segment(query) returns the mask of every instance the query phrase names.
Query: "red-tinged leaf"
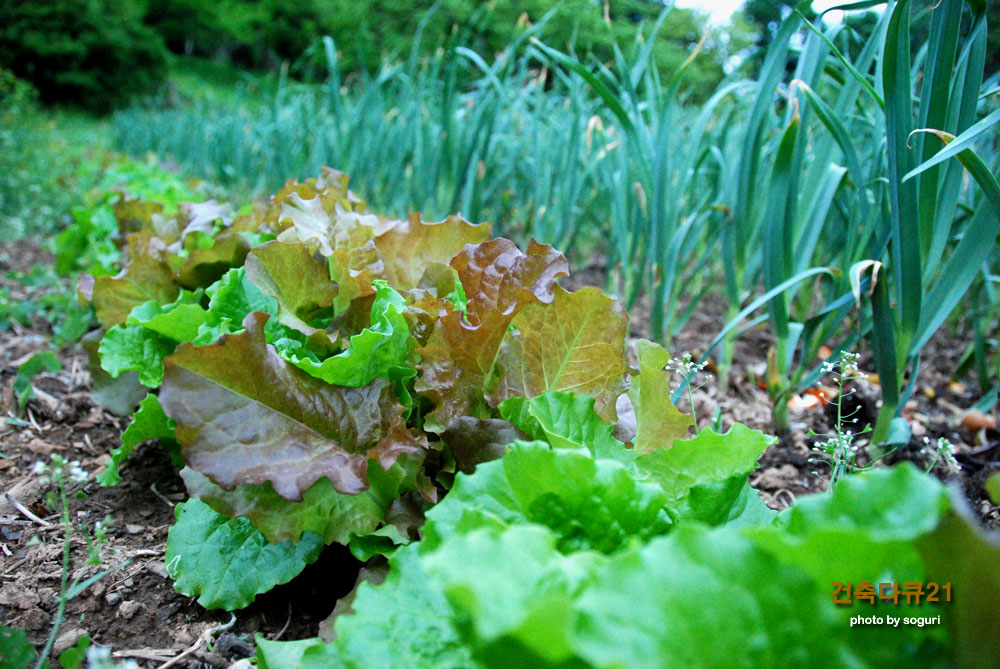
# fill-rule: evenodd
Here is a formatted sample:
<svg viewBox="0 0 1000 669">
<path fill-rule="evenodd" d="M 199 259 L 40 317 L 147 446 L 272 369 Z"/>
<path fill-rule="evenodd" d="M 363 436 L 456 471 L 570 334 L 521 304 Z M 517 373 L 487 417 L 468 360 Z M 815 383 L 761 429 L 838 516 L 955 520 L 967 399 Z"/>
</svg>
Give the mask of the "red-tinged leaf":
<svg viewBox="0 0 1000 669">
<path fill-rule="evenodd" d="M 449 313 L 449 309 L 452 305 L 445 299 L 417 290 L 410 293 L 411 297 L 415 300 L 412 304 L 408 305 L 404 314 L 410 326 L 411 334 L 421 345 L 426 344 L 428 338 L 438 320 L 444 317 Z"/>
<path fill-rule="evenodd" d="M 163 204 L 134 197 L 130 198 L 123 196 L 114 204 L 113 210 L 120 232 L 125 235 L 142 231 L 153 231 L 153 216 L 161 213 L 163 209 Z"/>
<path fill-rule="evenodd" d="M 477 328 L 464 322 L 461 313 L 452 311 L 438 321 L 426 345 L 418 351 L 423 361 L 417 367 L 423 374 L 414 387 L 418 392 L 432 400 L 437 408 L 425 418 L 425 429 L 438 433 L 442 432 L 456 419 L 463 416 L 486 417 L 485 387 L 493 369 L 497 353 L 506 334 L 511 317 L 495 312 L 486 312 L 483 320 Z"/>
<path fill-rule="evenodd" d="M 330 280 L 327 266 L 315 258 L 303 244 L 287 244 L 275 241 L 258 246 L 247 256 L 245 264 L 246 275 L 264 294 L 274 298 L 278 303 L 278 320 L 283 324 L 311 336 L 317 330 L 307 323 L 320 315 L 325 310 L 329 310 L 338 294 L 337 284 Z"/>
<path fill-rule="evenodd" d="M 338 293 L 333 303 L 335 316 L 347 311 L 353 301 L 374 294 L 375 290 L 371 282 L 382 275 L 383 265 L 374 243 L 374 237 L 370 229 L 363 225 L 357 224 L 328 257 L 329 278 L 338 284 Z"/>
<path fill-rule="evenodd" d="M 265 341 L 264 326 L 268 316 L 254 311 L 244 321 L 244 333 L 223 336 L 215 345 L 196 347 L 185 343 L 165 361 L 165 376 L 160 397 L 165 413 L 177 422 L 176 433 L 186 463 L 229 491 L 241 484 L 259 484 L 270 481 L 276 493 L 288 500 L 301 501 L 303 492 L 325 475 L 339 492 L 355 495 L 367 488 L 367 461 L 374 458 L 387 470 L 400 454 L 418 452 L 427 445 L 424 437 L 418 439 L 408 432 L 401 416 L 403 408 L 395 399 L 390 382 L 381 378 L 362 388 L 333 387 L 284 362 Z"/>
<path fill-rule="evenodd" d="M 570 294 L 556 285 L 552 303 L 548 305 L 536 304 L 525 307 L 511 322 L 515 329 L 509 334 L 497 360 L 499 382 L 489 396 L 490 404 L 494 406 L 509 398 L 518 396 L 531 398 L 550 390 L 567 391 L 592 397 L 596 400 L 595 411 L 607 422 L 614 423 L 616 399 L 625 390 L 624 343 L 629 320 L 621 304 L 592 286 Z"/>
<path fill-rule="evenodd" d="M 224 275 L 230 269 L 242 265 L 249 250 L 249 246 L 245 238 L 235 230 L 219 233 L 214 239 L 214 244 L 208 248 L 193 248 L 183 260 L 177 275 L 178 284 L 190 290 L 209 286 Z"/>
<path fill-rule="evenodd" d="M 132 308 L 152 300 L 165 304 L 175 301 L 179 292 L 173 273 L 165 260 L 166 245 L 149 231 L 128 235 L 127 255 L 128 259 L 125 267 L 117 276 L 96 276 L 91 293 L 97 319 L 107 328 L 124 324 Z"/>
<path fill-rule="evenodd" d="M 551 246 L 540 244 L 532 239 L 526 255 L 514 243 L 504 238 L 497 238 L 474 246 L 467 246 L 453 258 L 450 264 L 459 274 L 468 302 L 468 321 L 477 326 L 488 313 L 498 313 L 505 316 L 512 316 L 525 305 L 538 301 L 545 303 L 552 302 L 556 278 L 569 275 L 567 259 Z"/>
<path fill-rule="evenodd" d="M 498 459 L 503 455 L 507 445 L 518 439 L 530 440 L 529 436 L 507 421 L 500 419 L 479 419 L 466 416 L 454 420 L 440 437 L 450 447 L 459 471 L 469 474 L 473 473 L 478 464 Z"/>
<path fill-rule="evenodd" d="M 294 194 L 303 199 L 308 200 L 322 195 L 327 202 L 331 212 L 335 203 L 339 203 L 347 210 L 357 210 L 362 211 L 366 209 L 364 200 L 348 189 L 349 177 L 340 171 L 324 167 L 319 178 L 311 178 L 302 183 L 291 179 L 272 197 L 265 210 L 263 216 L 265 223 L 271 225 L 277 225 L 281 215 L 281 211 L 288 198 Z"/>
<path fill-rule="evenodd" d="M 329 257 L 338 248 L 352 248 L 359 245 L 353 233 L 354 228 L 364 227 L 372 237 L 384 233 L 397 223 L 388 218 L 368 213 L 364 201 L 347 189 L 348 178 L 341 173 L 324 168 L 323 176 L 318 180 L 310 180 L 305 184 L 290 182 L 273 197 L 264 220 L 276 223 L 279 242 L 301 242 Z"/>
<path fill-rule="evenodd" d="M 395 222 L 394 227 L 376 238 L 375 244 L 385 265 L 383 276 L 396 289 L 401 291 L 416 288 L 427 270 L 436 265 L 448 265 L 449 261 L 462 251 L 467 244 L 481 244 L 491 238 L 491 226 L 487 224 L 475 225 L 458 216 L 451 216 L 440 222 L 430 223 L 423 221 L 419 214 L 411 214 L 407 220 Z"/>
<path fill-rule="evenodd" d="M 218 222 L 224 227 L 229 227 L 233 218 L 233 206 L 227 203 L 218 203 L 215 199 L 199 203 L 183 202 L 178 205 L 178 221 L 184 237 L 197 231 L 211 236 Z"/>
<path fill-rule="evenodd" d="M 488 417 L 484 394 L 491 379 L 496 358 L 512 318 L 522 309 L 537 301 L 552 301 L 556 278 L 569 275 L 566 258 L 549 246 L 531 242 L 526 255 L 509 240 L 499 238 L 476 245 L 467 245 L 450 263 L 459 274 L 468 302 L 468 317 L 451 310 L 439 319 L 425 346 L 418 351 L 423 361 L 418 367 L 423 373 L 414 388 L 434 402 L 436 410 L 426 417 L 425 428 L 440 434 L 459 416 Z"/>
</svg>

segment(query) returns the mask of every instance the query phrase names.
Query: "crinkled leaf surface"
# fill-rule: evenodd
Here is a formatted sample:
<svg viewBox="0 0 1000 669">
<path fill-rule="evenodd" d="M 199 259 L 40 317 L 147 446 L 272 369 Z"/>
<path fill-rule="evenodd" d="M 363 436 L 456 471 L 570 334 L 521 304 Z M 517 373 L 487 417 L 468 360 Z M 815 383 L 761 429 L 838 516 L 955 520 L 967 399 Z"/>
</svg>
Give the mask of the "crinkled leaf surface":
<svg viewBox="0 0 1000 669">
<path fill-rule="evenodd" d="M 924 571 L 913 541 L 930 533 L 940 524 L 950 505 L 946 490 L 931 477 L 922 474 L 908 463 L 889 469 L 877 469 L 839 481 L 833 495 L 814 495 L 800 500 L 782 514 L 788 518 L 783 528 L 773 527 L 747 531 L 757 544 L 781 556 L 783 561 L 797 566 L 812 575 L 818 583 L 875 581 L 882 580 L 914 581 L 923 580 Z"/>
<path fill-rule="evenodd" d="M 678 529 L 668 537 L 657 539 L 639 551 L 622 553 L 605 566 L 578 602 L 571 643 L 592 666 L 649 668 L 693 666 L 759 667 L 770 666 L 847 666 L 839 651 L 852 631 L 836 618 L 828 596 L 805 573 L 789 567 L 732 532 L 712 532 L 696 526 Z"/>
<path fill-rule="evenodd" d="M 744 477 L 757 468 L 757 459 L 776 439 L 737 423 L 728 432 L 720 434 L 710 430 L 703 430 L 696 436 L 687 440 L 677 440 L 669 450 L 662 449 L 636 458 L 635 464 L 644 475 L 661 486 L 672 503 L 682 500 L 695 485 L 724 482 L 734 477 Z"/>
<path fill-rule="evenodd" d="M 613 427 L 604 421 L 594 412 L 595 401 L 592 397 L 557 391 L 549 391 L 532 398 L 513 397 L 500 404 L 499 409 L 504 418 L 535 439 L 546 440 L 555 448 L 584 449 L 597 458 L 611 459 L 630 464 L 635 458 L 634 451 L 625 448 L 624 444 L 613 437 Z"/>
<path fill-rule="evenodd" d="M 535 302 L 552 303 L 556 279 L 568 275 L 568 262 L 564 256 L 549 245 L 539 244 L 532 240 L 526 253 L 521 251 L 513 242 L 504 238 L 497 238 L 479 244 L 466 246 L 449 263 L 458 273 L 467 300 L 468 320 L 474 327 L 482 323 L 487 313 L 498 313 L 505 316 L 512 316 L 525 306 Z"/>
<path fill-rule="evenodd" d="M 284 359 L 313 376 L 334 385 L 356 387 L 366 385 L 376 378 L 393 378 L 402 374 L 412 376 L 416 371 L 404 372 L 411 343 L 408 323 L 402 313 L 405 308 L 405 299 L 384 281 L 375 280 L 376 298 L 371 309 L 371 326 L 351 337 L 349 347 L 341 353 L 319 361 L 313 356 L 309 357 L 299 348 L 284 348 L 276 342 L 276 349 Z"/>
<path fill-rule="evenodd" d="M 686 437 L 694 422 L 693 417 L 676 409 L 671 400 L 670 375 L 663 369 L 670 359 L 669 353 L 660 345 L 640 339 L 636 344 L 640 373 L 631 379 L 631 386 L 628 392 L 636 415 L 636 434 L 634 438 L 634 449 L 640 453 L 650 453 L 661 447 L 669 448 L 675 439 Z"/>
<path fill-rule="evenodd" d="M 172 353 L 178 343 L 195 340 L 211 319 L 212 314 L 200 306 L 202 291 L 192 292 L 181 290 L 176 300 L 168 304 L 149 301 L 132 309 L 123 326 L 116 326 L 110 329 L 101 341 L 99 350 L 102 368 L 115 378 L 129 369 L 138 373 L 140 382 L 151 388 L 158 387 L 162 381 L 163 371 L 163 358 Z"/>
<path fill-rule="evenodd" d="M 327 477 L 321 478 L 305 491 L 301 502 L 290 501 L 278 495 L 268 482 L 257 485 L 242 484 L 231 491 L 225 491 L 205 476 L 187 467 L 180 472 L 190 496 L 199 498 L 220 513 L 233 517 L 246 517 L 273 543 L 290 540 L 297 542 L 306 531 L 319 535 L 326 544 L 337 542 L 346 545 L 352 536 L 371 534 L 385 521 L 392 503 L 404 493 L 416 489 L 415 476 L 423 460 L 419 456 L 402 454 L 387 472 L 375 461 L 368 462 L 369 489 L 354 495 L 343 494 L 335 490 Z"/>
<path fill-rule="evenodd" d="M 562 390 L 592 396 L 596 401 L 596 411 L 604 419 L 614 422 L 616 398 L 625 390 L 624 345 L 628 322 L 622 305 L 596 288 L 590 287 L 571 293 L 556 286 L 552 303 L 547 305 L 536 304 L 525 307 L 511 322 L 515 330 L 508 334 L 497 360 L 499 383 L 488 397 L 494 406 L 511 397 L 533 397 L 551 390 Z"/>
<path fill-rule="evenodd" d="M 277 494 L 269 482 L 257 485 L 242 484 L 231 491 L 225 491 L 203 475 L 187 467 L 180 472 L 190 495 L 200 499 L 218 512 L 230 517 L 246 517 L 272 542 L 297 541 L 307 531 L 317 534 L 326 544 L 334 542 L 347 543 L 351 532 L 366 533 L 374 531 L 382 520 L 384 512 L 373 497 L 363 492 L 356 495 L 346 495 L 335 490 L 327 477 L 318 480 L 304 492 L 302 502 L 289 501 Z"/>
<path fill-rule="evenodd" d="M 165 261 L 166 245 L 149 231 L 129 235 L 127 251 L 128 263 L 125 269 L 116 276 L 99 276 L 95 278 L 92 291 L 92 300 L 98 320 L 107 328 L 124 324 L 132 309 L 149 301 L 165 304 L 173 302 L 179 290 L 174 281 L 173 272 Z"/>
<path fill-rule="evenodd" d="M 277 318 L 280 323 L 309 335 L 316 331 L 308 323 L 328 309 L 332 316 L 332 304 L 337 295 L 337 285 L 330 280 L 329 272 L 325 264 L 317 260 L 304 244 L 288 244 L 275 241 L 256 247 L 247 257 L 245 263 L 246 276 L 264 294 L 276 300 L 278 309 Z"/>
<path fill-rule="evenodd" d="M 417 351 L 422 358 L 417 368 L 423 372 L 415 386 L 416 391 L 431 400 L 437 408 L 425 418 L 425 429 L 441 433 L 456 419 L 465 416 L 488 418 L 484 395 L 485 387 L 491 375 L 500 345 L 507 333 L 510 318 L 497 312 L 488 312 L 476 328 L 469 326 L 460 312 L 452 311 L 438 321 L 426 345 Z"/>
<path fill-rule="evenodd" d="M 440 222 L 432 223 L 423 221 L 419 214 L 411 214 L 406 221 L 399 221 L 390 229 L 376 238 L 375 245 L 385 265 L 383 276 L 396 290 L 408 290 L 417 287 L 428 268 L 436 264 L 446 265 L 469 244 L 481 244 L 491 238 L 491 226 L 487 224 L 475 225 L 458 216 L 451 216 Z"/>
<path fill-rule="evenodd" d="M 197 596 L 199 604 L 208 609 L 235 610 L 249 605 L 256 596 L 292 579 L 308 564 L 316 560 L 323 546 L 321 538 L 313 533 L 304 533 L 297 544 L 288 541 L 278 544 L 269 544 L 262 534 L 245 518 L 230 518 L 218 513 L 196 498 L 175 507 L 176 522 L 169 531 L 165 558 L 177 591 L 187 596 Z"/>
<path fill-rule="evenodd" d="M 711 526 L 725 525 L 732 527 L 764 527 L 774 522 L 777 512 L 769 508 L 763 501 L 758 491 L 750 486 L 746 475 L 736 475 L 725 481 L 697 484 L 691 487 L 686 497 L 671 508 L 676 512 L 679 523 L 695 521 Z"/>
<path fill-rule="evenodd" d="M 667 498 L 657 485 L 637 481 L 620 463 L 608 460 L 595 460 L 586 452 L 552 448 L 538 441 L 514 443 L 501 460 L 481 465 L 476 476 L 458 476 L 450 493 L 429 512 L 428 543 L 433 545 L 462 527 L 470 527 L 474 525 L 532 523 L 544 525 L 554 533 L 558 550 L 566 554 L 588 549 L 612 554 L 633 539 L 644 540 L 669 531 L 670 522 L 663 508 Z"/>
<path fill-rule="evenodd" d="M 327 259 L 329 277 L 338 284 L 338 292 L 333 304 L 335 315 L 340 315 L 347 311 L 354 300 L 370 295 L 375 292 L 371 283 L 383 273 L 384 265 L 374 244 L 374 233 L 370 227 L 357 222 L 353 227 L 342 232 L 342 238 Z"/>
<path fill-rule="evenodd" d="M 394 400 L 390 382 L 379 378 L 363 388 L 333 387 L 284 362 L 265 341 L 264 328 L 268 316 L 255 311 L 244 320 L 245 333 L 223 336 L 215 345 L 195 347 L 185 343 L 165 361 L 166 373 L 160 397 L 166 414 L 177 422 L 176 434 L 186 463 L 229 491 L 241 484 L 259 484 L 269 480 L 277 494 L 294 502 L 321 477 L 328 477 L 337 491 L 353 495 L 367 488 L 367 460 L 376 458 L 386 470 L 401 453 L 418 452 L 427 442 L 412 436 L 401 419 L 402 407 Z"/>
<path fill-rule="evenodd" d="M 111 462 L 107 465 L 107 469 L 96 478 L 102 486 L 111 486 L 119 484 L 122 480 L 119 473 L 119 468 L 139 444 L 150 439 L 166 439 L 173 440 L 175 423 L 165 415 L 157 397 L 152 394 L 148 394 L 141 402 L 130 423 L 121 436 L 121 445 L 111 450 Z"/>
<path fill-rule="evenodd" d="M 209 311 L 212 323 L 228 319 L 235 331 L 241 329 L 243 321 L 253 310 L 274 315 L 279 309 L 277 301 L 261 292 L 259 288 L 248 279 L 244 268 L 231 269 L 217 282 L 207 289 L 206 293 L 209 297 Z M 273 319 L 274 324 L 278 323 L 277 319 Z"/>
<path fill-rule="evenodd" d="M 177 345 L 177 341 L 140 326 L 113 326 L 105 335 L 101 341 L 99 351 L 102 368 L 115 378 L 128 370 L 137 372 L 140 383 L 149 388 L 156 388 L 162 383 L 164 371 L 164 358 L 172 353 Z"/>
<path fill-rule="evenodd" d="M 509 527 L 486 527 L 455 535 L 436 549 L 421 556 L 429 576 L 440 584 L 459 621 L 468 621 L 468 627 L 461 628 L 468 643 L 486 666 L 543 666 L 547 663 L 557 664 L 572 657 L 569 639 L 574 601 L 605 558 L 598 553 L 586 552 L 564 555 L 557 550 L 554 534 L 547 528 L 535 525 L 513 525 Z"/>
<path fill-rule="evenodd" d="M 566 258 L 548 246 L 532 242 L 526 255 L 508 240 L 500 238 L 476 245 L 467 245 L 450 263 L 458 273 L 467 299 L 467 313 L 451 310 L 438 320 L 425 346 L 418 350 L 422 360 L 418 367 L 422 374 L 415 387 L 418 392 L 431 399 L 436 408 L 426 419 L 425 428 L 438 433 L 444 432 L 453 420 L 461 416 L 485 417 L 485 392 L 492 376 L 496 358 L 511 321 L 520 309 L 536 301 L 547 302 L 552 301 L 556 278 L 569 274 Z"/>
</svg>

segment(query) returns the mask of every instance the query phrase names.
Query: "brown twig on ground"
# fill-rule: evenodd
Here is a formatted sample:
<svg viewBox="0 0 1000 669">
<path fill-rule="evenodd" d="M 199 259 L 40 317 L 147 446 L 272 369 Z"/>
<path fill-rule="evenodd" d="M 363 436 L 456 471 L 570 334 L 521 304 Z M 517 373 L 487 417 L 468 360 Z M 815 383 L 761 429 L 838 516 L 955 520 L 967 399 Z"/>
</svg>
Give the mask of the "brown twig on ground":
<svg viewBox="0 0 1000 669">
<path fill-rule="evenodd" d="M 41 527 L 46 529 L 56 527 L 51 523 L 47 522 L 32 512 L 14 498 L 8 493 L 4 493 L 5 498 L 12 506 L 16 510 L 30 520 L 36 523 Z"/>
<path fill-rule="evenodd" d="M 182 659 L 199 651 L 202 646 L 206 646 L 213 635 L 229 629 L 233 627 L 236 621 L 236 614 L 231 614 L 230 622 L 208 628 L 202 632 L 197 641 L 184 651 L 161 666 L 160 669 L 167 669 L 175 665 Z"/>
<path fill-rule="evenodd" d="M 171 508 L 175 508 L 175 503 L 171 502 L 168 498 L 157 490 L 155 482 L 150 484 L 150 488 L 153 493 L 160 499 L 164 502 Z"/>
</svg>

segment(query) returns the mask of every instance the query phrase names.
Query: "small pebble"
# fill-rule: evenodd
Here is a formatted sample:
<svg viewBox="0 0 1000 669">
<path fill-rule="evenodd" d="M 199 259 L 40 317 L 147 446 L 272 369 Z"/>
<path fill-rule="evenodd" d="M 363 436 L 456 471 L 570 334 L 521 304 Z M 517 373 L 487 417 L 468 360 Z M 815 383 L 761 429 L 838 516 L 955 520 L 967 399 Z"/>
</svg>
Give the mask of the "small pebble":
<svg viewBox="0 0 1000 669">
<path fill-rule="evenodd" d="M 145 566 L 147 570 L 165 579 L 169 577 L 169 575 L 163 562 L 154 561 L 149 563 Z"/>
<path fill-rule="evenodd" d="M 118 609 L 117 615 L 127 620 L 131 619 L 139 610 L 143 606 L 140 602 L 133 600 L 127 600 L 122 602 Z"/>
<path fill-rule="evenodd" d="M 88 634 L 85 630 L 78 628 L 70 628 L 60 633 L 53 645 L 53 654 L 58 656 L 59 654 L 75 645 L 79 639 Z"/>
<path fill-rule="evenodd" d="M 117 592 L 109 592 L 105 597 L 106 602 L 111 605 L 115 605 L 122 599 L 122 595 Z"/>
</svg>

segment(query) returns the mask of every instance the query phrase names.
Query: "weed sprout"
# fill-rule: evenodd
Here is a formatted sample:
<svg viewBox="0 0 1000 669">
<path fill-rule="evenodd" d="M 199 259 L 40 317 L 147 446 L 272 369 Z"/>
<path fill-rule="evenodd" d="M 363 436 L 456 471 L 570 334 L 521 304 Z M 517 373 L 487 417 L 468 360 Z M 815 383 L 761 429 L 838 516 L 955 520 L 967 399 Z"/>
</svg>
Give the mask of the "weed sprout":
<svg viewBox="0 0 1000 669">
<path fill-rule="evenodd" d="M 84 483 L 88 480 L 88 473 L 82 468 L 79 460 L 69 460 L 57 454 L 52 456 L 50 462 L 36 461 L 31 472 L 38 477 L 38 482 L 43 486 L 52 486 L 53 490 L 48 493 L 47 501 L 50 508 L 59 512 L 64 531 L 63 542 L 62 570 L 58 608 L 52 624 L 52 628 L 43 651 L 39 654 L 36 669 L 40 669 L 51 650 L 63 621 L 66 605 L 79 591 L 86 587 L 89 583 L 82 584 L 79 576 L 70 583 L 71 559 L 70 552 L 72 539 L 75 528 L 71 520 L 69 501 L 69 491 L 72 486 Z M 110 517 L 101 521 L 97 521 L 92 534 L 85 528 L 79 528 L 82 532 L 88 548 L 88 564 L 101 564 L 101 551 L 106 542 L 107 527 L 110 523 Z M 108 572 L 104 572 L 96 577 L 92 577 L 93 582 Z"/>
<path fill-rule="evenodd" d="M 837 411 L 837 416 L 834 426 L 834 432 L 827 435 L 817 435 L 810 431 L 809 436 L 828 436 L 826 440 L 815 444 L 811 449 L 820 456 L 812 461 L 827 463 L 831 468 L 829 489 L 831 492 L 840 479 L 858 469 L 857 460 L 860 447 L 853 442 L 856 438 L 871 431 L 871 426 L 867 425 L 858 433 L 848 427 L 857 425 L 857 408 L 845 415 L 844 410 L 844 399 L 854 394 L 857 390 L 847 385 L 852 381 L 865 378 L 859 369 L 860 354 L 844 351 L 835 362 L 827 361 L 823 362 L 821 368 L 824 374 L 832 375 L 832 381 L 838 385 L 838 393 L 834 401 Z"/>
<path fill-rule="evenodd" d="M 944 468 L 947 474 L 956 474 L 962 469 L 955 457 L 955 446 L 950 441 L 943 437 L 939 437 L 933 445 L 929 438 L 925 436 L 923 439 L 924 446 L 922 450 L 926 454 L 932 459 L 925 471 L 929 473 L 940 463 Z"/>
<path fill-rule="evenodd" d="M 672 373 L 676 373 L 680 375 L 682 380 L 677 390 L 685 389 L 689 403 L 691 414 L 694 421 L 695 434 L 698 434 L 697 420 L 693 398 L 693 391 L 703 386 L 705 381 L 692 388 L 692 382 L 705 367 L 707 362 L 698 363 L 693 361 L 692 357 L 689 352 L 680 359 L 671 358 L 666 365 L 666 370 Z"/>
</svg>

